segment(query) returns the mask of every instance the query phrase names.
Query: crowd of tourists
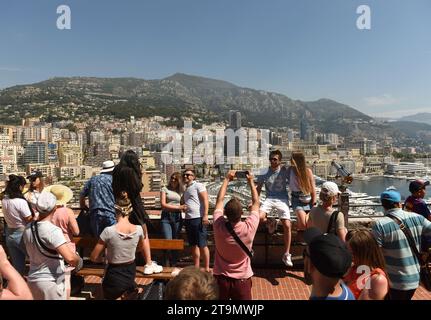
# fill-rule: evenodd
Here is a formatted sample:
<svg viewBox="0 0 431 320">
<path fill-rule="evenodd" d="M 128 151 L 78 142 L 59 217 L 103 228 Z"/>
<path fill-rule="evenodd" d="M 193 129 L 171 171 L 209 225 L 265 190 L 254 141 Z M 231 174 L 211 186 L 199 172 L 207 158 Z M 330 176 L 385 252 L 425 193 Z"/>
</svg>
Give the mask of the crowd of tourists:
<svg viewBox="0 0 431 320">
<path fill-rule="evenodd" d="M 173 173 L 160 193 L 161 212 L 160 231 L 165 239 L 179 239 L 184 225 L 187 242 L 191 249 L 193 265 L 185 268 L 173 279 L 169 281 L 165 291 L 165 299 L 195 299 L 252 300 L 252 276 L 253 242 L 260 224 L 270 233 L 274 233 L 279 222 L 282 226 L 284 250 L 280 261 L 288 268 L 294 267 L 291 251 L 292 242 L 302 247 L 304 281 L 311 286 L 310 300 L 410 300 L 420 284 L 420 273 L 424 257 L 431 245 L 431 214 L 424 200 L 429 182 L 421 180 L 412 181 L 409 186 L 411 194 L 402 204 L 400 192 L 391 189 L 383 191 L 379 197 L 386 216 L 375 221 L 370 228 L 359 228 L 348 230 L 343 213 L 336 209 L 341 192 L 335 182 L 324 182 L 317 197 L 314 177 L 301 152 L 293 152 L 288 165 L 283 165 L 282 153 L 277 150 L 270 152 L 269 166 L 262 174 L 255 176 L 247 171 L 245 176 L 251 195 L 251 203 L 245 204 L 233 196 L 226 202 L 228 185 L 238 177 L 236 171 L 229 171 L 225 176 L 217 196 L 213 217 L 210 223 L 208 193 L 204 184 L 197 181 L 195 172 L 191 169 Z M 1 198 L 5 225 L 5 242 L 8 256 L 0 245 L 0 299 L 37 299 L 52 300 L 69 298 L 72 280 L 83 266 L 83 260 L 77 253 L 73 240 L 81 231 L 73 211 L 67 206 L 74 194 L 68 187 L 61 185 L 44 186 L 44 177 L 39 171 L 27 177 L 30 186 L 25 190 L 27 182 L 23 176 L 10 175 Z M 138 155 L 130 150 L 124 153 L 116 166 L 113 161 L 105 161 L 99 174 L 87 181 L 80 195 L 80 207 L 88 212 L 91 234 L 98 239 L 89 259 L 105 265 L 102 287 L 104 299 L 123 299 L 139 296 L 140 288 L 135 282 L 138 253 L 145 259 L 144 273 L 148 275 L 162 272 L 164 268 L 152 259 L 149 237 L 156 229 L 145 210 L 140 193 L 142 189 L 142 170 Z M 211 269 L 207 227 L 211 222 L 214 236 L 214 263 Z M 164 265 L 179 266 L 180 258 L 177 251 L 166 251 Z M 292 239 L 292 211 L 296 220 L 296 239 Z M 264 189 L 266 195 L 264 201 L 259 200 Z M 248 213 L 242 210 L 248 206 Z"/>
</svg>

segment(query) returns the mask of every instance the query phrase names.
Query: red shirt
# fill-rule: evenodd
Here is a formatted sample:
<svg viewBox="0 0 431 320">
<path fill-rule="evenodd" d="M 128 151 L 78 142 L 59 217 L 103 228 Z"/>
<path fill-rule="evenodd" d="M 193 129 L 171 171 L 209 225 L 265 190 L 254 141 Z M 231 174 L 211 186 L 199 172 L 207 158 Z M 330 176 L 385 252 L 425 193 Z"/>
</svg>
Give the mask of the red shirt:
<svg viewBox="0 0 431 320">
<path fill-rule="evenodd" d="M 369 279 L 374 275 L 379 274 L 387 278 L 386 274 L 383 270 L 379 268 L 373 269 L 369 275 L 364 274 L 366 273 L 361 272 L 357 273 L 357 266 L 353 266 L 350 270 L 348 274 L 344 279 L 344 280 L 348 285 L 349 288 L 352 292 L 357 300 L 358 300 L 364 288 L 366 288 L 366 284 Z M 361 278 L 358 284 L 358 280 L 360 276 Z M 360 284 L 360 287 L 357 285 Z"/>
</svg>

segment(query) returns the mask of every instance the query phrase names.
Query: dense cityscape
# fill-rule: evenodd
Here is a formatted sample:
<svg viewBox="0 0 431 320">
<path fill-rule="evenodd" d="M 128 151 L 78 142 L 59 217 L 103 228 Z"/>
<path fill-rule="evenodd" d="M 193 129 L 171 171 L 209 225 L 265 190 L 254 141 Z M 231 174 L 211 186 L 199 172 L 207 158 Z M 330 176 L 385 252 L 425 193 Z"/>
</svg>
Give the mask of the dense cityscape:
<svg viewBox="0 0 431 320">
<path fill-rule="evenodd" d="M 221 153 L 225 164 L 206 162 L 200 158 L 196 162 L 197 146 L 203 142 L 212 141 L 214 133 L 219 130 L 233 129 L 234 133 L 240 130 L 250 131 L 254 129 L 242 126 L 242 115 L 239 111 L 231 110 L 226 121 L 202 126 L 199 130 L 205 133 L 198 139 L 193 139 L 192 150 L 181 149 L 182 154 L 193 153 L 193 157 L 177 159 L 168 164 L 164 160 L 166 156 L 172 156 L 173 148 L 167 148 L 167 144 L 175 140 L 180 142 L 191 133 L 196 132 L 199 128 L 193 128 L 193 132 L 185 132 L 186 128 L 180 129 L 162 124 L 168 119 L 158 116 L 136 119 L 132 115 L 129 120 L 116 119 L 108 121 L 94 120 L 78 123 L 70 121 L 43 122 L 38 118 L 24 118 L 20 126 L 8 125 L 0 125 L 0 160 L 1 190 L 8 174 L 27 175 L 35 171 L 41 171 L 45 176 L 48 184 L 60 183 L 67 184 L 78 193 L 84 182 L 99 172 L 103 161 L 110 160 L 117 162 L 124 150 L 132 149 L 139 155 L 143 170 L 143 192 L 159 192 L 171 174 L 188 166 L 195 166 L 200 177 L 207 181 L 218 181 L 220 176 L 229 168 L 241 170 L 252 170 L 256 173 L 267 166 L 267 158 L 259 157 L 250 164 L 250 159 L 239 154 L 239 140 L 235 140 L 235 153 L 226 158 L 226 146 L 213 154 Z M 425 150 L 409 146 L 393 146 L 390 140 L 377 141 L 364 138 L 348 139 L 334 133 L 318 133 L 304 116 L 300 121 L 299 130 L 274 128 L 267 130 L 269 150 L 279 149 L 287 160 L 293 150 L 300 150 L 305 154 L 307 162 L 315 175 L 324 179 L 333 179 L 337 174 L 337 170 L 332 166 L 333 160 L 343 167 L 357 179 L 365 180 L 372 176 L 383 176 L 409 179 L 428 176 L 430 168 Z M 402 157 L 409 157 L 422 152 L 423 157 L 415 157 L 413 161 L 403 161 Z M 217 145 L 210 145 L 215 149 L 221 147 Z M 177 133 L 172 136 L 172 129 Z"/>
</svg>

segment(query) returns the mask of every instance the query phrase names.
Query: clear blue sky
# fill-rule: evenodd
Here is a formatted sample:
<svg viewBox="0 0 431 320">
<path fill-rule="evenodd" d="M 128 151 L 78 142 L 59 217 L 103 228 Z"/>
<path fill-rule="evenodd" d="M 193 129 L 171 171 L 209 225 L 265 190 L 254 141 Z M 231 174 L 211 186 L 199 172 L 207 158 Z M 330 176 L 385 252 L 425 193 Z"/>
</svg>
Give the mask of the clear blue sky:
<svg viewBox="0 0 431 320">
<path fill-rule="evenodd" d="M 138 0 L 110 1 L 106 0 L 12 1 L 0 0 L 0 87 L 36 82 L 55 76 L 72 76 L 135 77 L 147 79 L 158 79 L 179 72 L 226 80 L 241 86 L 278 92 L 295 99 L 310 100 L 329 98 L 348 104 L 370 115 L 402 115 L 431 110 L 431 1 L 427 0 L 237 0 Z M 72 13 L 72 30 L 61 30 L 56 29 L 57 7 L 62 4 L 70 5 Z M 356 7 L 364 3 L 371 7 L 371 30 L 360 31 L 356 27 Z"/>
</svg>

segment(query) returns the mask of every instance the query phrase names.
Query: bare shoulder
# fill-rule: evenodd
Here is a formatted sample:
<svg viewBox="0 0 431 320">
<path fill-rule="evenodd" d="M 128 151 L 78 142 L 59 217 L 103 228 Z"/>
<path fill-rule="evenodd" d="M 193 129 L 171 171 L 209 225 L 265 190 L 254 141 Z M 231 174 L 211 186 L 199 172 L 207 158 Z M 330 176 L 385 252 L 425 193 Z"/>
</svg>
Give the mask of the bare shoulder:
<svg viewBox="0 0 431 320">
<path fill-rule="evenodd" d="M 386 276 L 381 274 L 375 274 L 371 276 L 371 286 L 374 287 L 386 287 L 388 284 L 388 280 Z"/>
</svg>

